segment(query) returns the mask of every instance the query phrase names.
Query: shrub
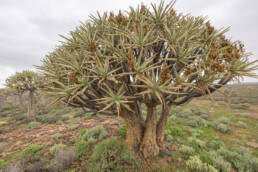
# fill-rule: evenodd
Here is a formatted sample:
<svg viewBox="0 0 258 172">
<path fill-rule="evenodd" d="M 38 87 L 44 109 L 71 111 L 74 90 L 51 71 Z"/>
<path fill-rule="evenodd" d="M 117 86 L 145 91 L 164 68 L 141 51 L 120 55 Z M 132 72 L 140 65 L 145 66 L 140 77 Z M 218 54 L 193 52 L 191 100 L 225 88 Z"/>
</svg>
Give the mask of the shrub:
<svg viewBox="0 0 258 172">
<path fill-rule="evenodd" d="M 247 118 L 251 115 L 249 113 L 240 113 L 239 115 L 243 117 L 245 117 Z"/>
<path fill-rule="evenodd" d="M 14 107 L 10 104 L 8 105 L 7 105 L 1 108 L 1 111 L 7 111 L 12 109 Z"/>
<path fill-rule="evenodd" d="M 200 152 L 199 155 L 200 160 L 205 163 L 212 165 L 212 159 L 209 153 L 210 152 L 202 151 L 204 152 Z"/>
<path fill-rule="evenodd" d="M 74 130 L 78 128 L 79 126 L 71 123 L 69 124 L 68 125 L 68 129 L 70 130 Z"/>
<path fill-rule="evenodd" d="M 31 122 L 28 124 L 28 128 L 32 129 L 36 128 L 39 128 L 41 124 L 40 122 Z"/>
<path fill-rule="evenodd" d="M 61 118 L 60 116 L 61 120 L 66 121 L 70 119 L 69 115 L 68 114 L 64 114 L 66 115 L 62 115 Z"/>
<path fill-rule="evenodd" d="M 187 124 L 192 127 L 207 127 L 208 125 L 206 120 L 199 117 L 192 117 L 192 116 L 187 119 Z"/>
<path fill-rule="evenodd" d="M 179 151 L 183 154 L 187 156 L 193 155 L 195 152 L 194 148 L 190 147 L 191 146 L 182 145 L 179 149 Z"/>
<path fill-rule="evenodd" d="M 88 129 L 84 128 L 82 129 L 76 134 L 79 139 L 82 139 L 82 136 L 88 131 L 86 130 Z"/>
<path fill-rule="evenodd" d="M 0 169 L 6 168 L 10 163 L 9 161 L 1 160 L 0 161 Z"/>
<path fill-rule="evenodd" d="M 28 147 L 23 150 L 21 156 L 25 159 L 29 161 L 31 161 L 39 158 L 39 156 L 43 153 L 42 150 L 43 146 L 42 145 L 34 144 Z"/>
<path fill-rule="evenodd" d="M 62 120 L 58 120 L 57 122 L 56 120 L 56 125 L 62 125 L 63 123 L 63 121 Z"/>
<path fill-rule="evenodd" d="M 27 120 L 27 115 L 22 113 L 23 114 L 18 114 L 12 117 L 17 121 L 19 121 L 26 122 Z"/>
<path fill-rule="evenodd" d="M 210 142 L 209 145 L 211 147 L 216 150 L 220 148 L 224 147 L 224 143 L 223 143 L 219 141 L 214 140 Z"/>
<path fill-rule="evenodd" d="M 131 156 L 129 149 L 118 141 L 116 137 L 113 137 L 100 143 L 96 145 L 96 146 L 91 157 L 88 165 L 87 168 L 89 172 L 108 171 L 123 171 L 128 170 L 129 166 L 130 167 L 134 169 L 140 164 Z"/>
<path fill-rule="evenodd" d="M 199 116 L 203 114 L 207 114 L 206 113 L 204 110 L 197 108 L 193 109 L 191 109 L 192 113 L 195 115 L 199 115 Z"/>
<path fill-rule="evenodd" d="M 239 127 L 242 128 L 248 128 L 248 125 L 245 123 L 241 121 L 239 121 L 235 124 Z"/>
<path fill-rule="evenodd" d="M 122 137 L 122 138 L 126 138 L 126 126 L 125 125 L 121 125 L 117 130 L 118 132 Z"/>
<path fill-rule="evenodd" d="M 82 110 L 80 110 L 74 114 L 75 119 L 77 117 L 83 117 L 85 114 L 86 113 Z"/>
<path fill-rule="evenodd" d="M 170 115 L 167 121 L 167 125 L 173 125 L 175 121 L 177 118 L 175 115 L 171 115 L 171 117 Z"/>
<path fill-rule="evenodd" d="M 231 164 L 229 162 L 225 161 L 223 157 L 219 155 L 215 152 L 209 152 L 211 160 L 212 160 L 212 165 L 220 172 L 230 172 L 231 166 Z"/>
<path fill-rule="evenodd" d="M 54 140 L 56 140 L 60 139 L 63 135 L 61 133 L 57 133 L 51 136 Z"/>
<path fill-rule="evenodd" d="M 197 137 L 201 137 L 199 136 L 203 135 L 203 131 L 199 129 L 192 129 L 191 132 L 192 136 Z"/>
<path fill-rule="evenodd" d="M 48 167 L 46 167 L 52 171 L 56 171 L 54 172 L 60 171 L 64 171 L 64 169 L 68 168 L 70 166 L 77 156 L 76 152 L 72 149 L 65 150 L 61 149 L 63 150 L 58 151 L 55 155 L 54 157 L 48 165 Z"/>
<path fill-rule="evenodd" d="M 36 117 L 38 121 L 43 122 L 41 123 L 46 123 L 51 124 L 56 123 L 57 119 L 58 120 L 56 116 L 42 115 Z"/>
<path fill-rule="evenodd" d="M 81 138 L 86 141 L 96 142 L 96 141 L 104 139 L 108 134 L 106 130 L 101 126 L 98 126 L 94 127 L 88 130 L 83 134 Z"/>
<path fill-rule="evenodd" d="M 60 151 L 61 150 L 67 149 L 67 145 L 61 144 L 56 144 L 52 146 L 49 151 L 51 151 L 49 152 L 53 155 Z"/>
<path fill-rule="evenodd" d="M 192 111 L 189 109 L 186 109 L 182 110 L 182 111 L 175 114 L 177 117 L 186 118 L 192 115 Z"/>
<path fill-rule="evenodd" d="M 201 140 L 194 137 L 190 137 L 189 139 L 188 137 L 189 144 L 195 148 L 197 150 L 201 149 L 205 147 L 205 142 Z"/>
<path fill-rule="evenodd" d="M 220 123 L 222 123 L 228 125 L 230 125 L 231 124 L 230 119 L 229 119 L 225 117 L 221 117 L 215 122 Z"/>
<path fill-rule="evenodd" d="M 231 151 L 224 148 L 222 148 L 217 151 L 217 153 L 220 155 L 224 157 L 224 159 L 225 159 L 233 164 L 236 169 L 240 172 L 253 172 L 258 170 L 258 158 L 257 158 L 252 155 L 247 151 L 246 150 L 242 151 L 241 150 L 237 152 L 238 151 Z"/>
<path fill-rule="evenodd" d="M 84 155 L 86 155 L 88 151 L 89 146 L 90 146 L 89 142 L 83 141 L 85 140 L 80 140 L 80 141 L 76 143 L 76 149 L 79 155 L 79 156 Z"/>
<path fill-rule="evenodd" d="M 225 124 L 221 123 L 217 124 L 215 124 L 214 127 L 215 129 L 223 133 L 231 133 L 233 131 L 231 127 Z"/>
<path fill-rule="evenodd" d="M 245 105 L 232 105 L 232 107 L 231 105 L 232 109 L 238 109 L 245 110 L 249 110 L 250 109 L 249 106 Z"/>
<path fill-rule="evenodd" d="M 217 131 L 219 131 L 223 133 L 229 133 L 233 132 L 233 129 L 231 127 L 231 123 L 229 119 L 225 117 L 222 117 L 220 118 L 216 121 L 215 122 L 213 126 Z"/>
<path fill-rule="evenodd" d="M 166 129 L 168 134 L 172 136 L 183 136 L 184 134 L 183 129 L 179 127 L 175 126 L 167 126 Z"/>
<path fill-rule="evenodd" d="M 187 162 L 186 163 L 187 167 L 191 170 L 195 172 L 218 172 L 218 170 L 217 170 L 212 166 L 206 163 L 204 163 L 200 160 L 198 156 L 191 156 Z"/>
</svg>

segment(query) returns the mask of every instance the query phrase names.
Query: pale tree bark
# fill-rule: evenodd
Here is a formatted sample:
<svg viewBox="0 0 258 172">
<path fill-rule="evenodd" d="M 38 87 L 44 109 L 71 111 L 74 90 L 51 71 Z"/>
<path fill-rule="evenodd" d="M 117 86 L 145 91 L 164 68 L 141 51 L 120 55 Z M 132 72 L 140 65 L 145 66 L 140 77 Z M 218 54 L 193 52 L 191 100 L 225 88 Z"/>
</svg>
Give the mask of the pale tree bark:
<svg viewBox="0 0 258 172">
<path fill-rule="evenodd" d="M 159 121 L 157 119 L 158 114 L 157 116 L 156 106 L 147 106 L 147 117 L 145 121 L 142 118 L 140 114 L 136 111 L 132 112 L 127 110 L 121 110 L 121 117 L 125 120 L 126 130 L 127 128 L 126 138 L 126 142 L 127 144 L 130 148 L 132 152 L 137 153 L 143 157 L 147 159 L 152 157 L 158 154 L 160 150 L 165 149 L 164 146 L 164 136 L 166 124 L 169 113 L 171 107 L 167 106 L 164 106 L 162 112 L 160 116 Z"/>
<path fill-rule="evenodd" d="M 18 94 L 18 97 L 20 109 L 22 112 L 24 109 L 24 105 L 22 99 L 22 94 Z"/>
<path fill-rule="evenodd" d="M 158 154 L 159 153 L 159 149 L 156 138 L 156 133 L 157 117 L 156 108 L 154 107 L 148 106 L 147 109 L 147 114 L 146 125 L 142 142 L 140 147 L 140 151 L 142 154 L 144 158 L 150 158 Z"/>
<path fill-rule="evenodd" d="M 28 112 L 27 117 L 29 121 L 35 121 L 36 118 L 35 117 L 34 101 L 34 91 L 30 90 L 32 91 L 29 91 L 29 99 L 28 108 Z"/>
<path fill-rule="evenodd" d="M 162 111 L 160 118 L 157 125 L 157 141 L 158 145 L 160 148 L 161 149 L 165 149 L 165 144 L 164 140 L 165 142 L 164 136 L 165 138 L 165 131 L 166 125 L 170 111 L 172 106 L 169 106 L 165 104 L 163 104 Z"/>
</svg>

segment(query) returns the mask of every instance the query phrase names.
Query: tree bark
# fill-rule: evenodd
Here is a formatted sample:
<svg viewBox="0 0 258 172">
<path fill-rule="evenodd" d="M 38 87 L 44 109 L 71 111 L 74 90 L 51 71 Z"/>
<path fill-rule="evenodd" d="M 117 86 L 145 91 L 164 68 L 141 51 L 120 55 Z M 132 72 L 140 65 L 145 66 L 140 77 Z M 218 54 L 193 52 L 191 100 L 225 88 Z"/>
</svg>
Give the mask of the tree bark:
<svg viewBox="0 0 258 172">
<path fill-rule="evenodd" d="M 157 143 L 156 136 L 157 117 L 156 109 L 155 107 L 148 106 L 147 109 L 147 114 L 146 125 L 142 142 L 140 147 L 140 151 L 144 158 L 150 158 L 158 154 L 159 152 L 159 147 Z"/>
<path fill-rule="evenodd" d="M 22 112 L 24 109 L 24 105 L 22 99 L 22 94 L 18 94 L 19 103 L 20 109 Z"/>
<path fill-rule="evenodd" d="M 161 148 L 159 149 L 164 149 L 165 147 L 164 138 L 166 125 L 168 117 L 170 112 L 171 106 L 168 106 L 164 104 L 162 108 L 162 113 L 158 122 L 157 127 L 157 140 L 158 146 Z"/>
<path fill-rule="evenodd" d="M 36 118 L 35 117 L 34 101 L 34 91 L 29 91 L 29 99 L 28 108 L 28 112 L 27 117 L 29 121 L 35 121 Z"/>
<path fill-rule="evenodd" d="M 147 159 L 152 157 L 158 154 L 161 149 L 164 149 L 164 136 L 166 124 L 170 109 L 170 107 L 166 106 L 163 108 L 161 116 L 158 122 L 157 121 L 157 116 L 156 107 L 151 106 L 147 106 L 147 118 L 144 124 L 144 121 L 139 113 L 140 112 L 136 110 L 133 112 L 126 110 L 121 110 L 121 114 L 120 112 L 121 117 L 125 120 L 126 129 L 126 142 L 127 144 L 130 148 L 132 152 L 137 153 L 142 156 L 142 157 Z"/>
<path fill-rule="evenodd" d="M 126 110 L 122 110 L 124 111 L 121 111 L 121 117 L 123 117 L 125 121 L 126 129 L 126 143 L 130 148 L 132 152 L 137 153 L 138 153 L 141 142 L 143 137 L 144 127 L 144 122 L 142 118 L 135 112 L 131 112 Z"/>
</svg>

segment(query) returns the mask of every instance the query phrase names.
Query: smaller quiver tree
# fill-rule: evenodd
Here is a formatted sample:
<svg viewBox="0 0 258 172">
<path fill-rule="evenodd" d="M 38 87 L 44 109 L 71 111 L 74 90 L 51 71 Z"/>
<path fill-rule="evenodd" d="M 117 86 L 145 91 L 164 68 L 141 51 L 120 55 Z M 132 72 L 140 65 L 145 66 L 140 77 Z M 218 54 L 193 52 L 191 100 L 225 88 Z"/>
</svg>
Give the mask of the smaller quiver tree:
<svg viewBox="0 0 258 172">
<path fill-rule="evenodd" d="M 41 82 L 41 78 L 40 75 L 35 72 L 27 70 L 25 70 L 21 72 L 17 72 L 13 75 L 9 77 L 6 81 L 6 85 L 13 93 L 18 95 L 19 97 L 20 106 L 23 106 L 23 102 L 21 96 L 26 92 L 30 93 L 29 94 L 29 98 L 28 107 L 27 117 L 29 121 L 34 120 L 35 120 L 34 95 Z"/>
</svg>

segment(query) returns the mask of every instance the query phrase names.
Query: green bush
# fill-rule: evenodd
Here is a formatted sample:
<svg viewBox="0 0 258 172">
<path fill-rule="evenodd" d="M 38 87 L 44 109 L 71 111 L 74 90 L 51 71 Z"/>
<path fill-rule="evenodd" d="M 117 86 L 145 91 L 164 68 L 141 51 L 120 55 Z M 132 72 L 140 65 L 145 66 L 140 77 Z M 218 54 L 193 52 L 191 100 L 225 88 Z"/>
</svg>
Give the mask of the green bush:
<svg viewBox="0 0 258 172">
<path fill-rule="evenodd" d="M 216 130 L 221 132 L 224 133 L 229 133 L 233 132 L 233 130 L 231 126 L 231 123 L 229 119 L 225 117 L 222 117 L 220 118 L 216 121 L 215 122 L 213 126 Z"/>
<path fill-rule="evenodd" d="M 166 129 L 167 133 L 172 136 L 183 136 L 184 134 L 184 132 L 182 128 L 175 126 L 167 126 Z"/>
<path fill-rule="evenodd" d="M 82 139 L 82 136 L 88 131 L 86 130 L 88 129 L 84 128 L 82 129 L 76 134 L 79 139 Z"/>
<path fill-rule="evenodd" d="M 203 114 L 207 114 L 206 113 L 203 109 L 195 108 L 196 109 L 191 109 L 192 113 L 192 114 L 196 115 L 200 115 L 199 116 Z"/>
<path fill-rule="evenodd" d="M 224 159 L 232 163 L 236 169 L 240 172 L 254 172 L 258 171 L 258 158 L 252 155 L 246 150 L 233 151 L 225 149 L 226 148 L 222 148 L 218 150 L 217 153 L 223 157 L 224 157 Z"/>
<path fill-rule="evenodd" d="M 250 109 L 249 106 L 245 105 L 241 105 L 243 104 L 239 105 L 233 105 L 231 106 L 233 110 L 234 109 L 238 109 L 245 110 L 249 110 Z"/>
<path fill-rule="evenodd" d="M 58 120 L 56 116 L 51 116 L 47 114 L 48 115 L 40 115 L 36 117 L 37 119 L 37 121 L 39 121 L 43 123 L 53 124 L 57 122 L 57 120 Z"/>
<path fill-rule="evenodd" d="M 58 141 L 56 140 L 60 139 L 63 135 L 61 133 L 57 133 L 51 136 L 54 140 Z"/>
<path fill-rule="evenodd" d="M 79 126 L 71 123 L 69 124 L 68 125 L 68 129 L 70 130 L 74 130 L 78 128 Z"/>
<path fill-rule="evenodd" d="M 3 169 L 7 167 L 10 163 L 10 161 L 0 160 L 0 169 Z"/>
<path fill-rule="evenodd" d="M 69 115 L 67 114 L 60 116 L 60 119 L 64 121 L 66 121 L 70 119 Z"/>
<path fill-rule="evenodd" d="M 14 107 L 10 104 L 8 105 L 7 105 L 1 108 L 1 111 L 7 111 L 12 109 Z"/>
<path fill-rule="evenodd" d="M 175 120 L 178 118 L 174 115 L 173 115 L 169 116 L 169 117 L 167 121 L 167 125 L 174 125 L 175 124 Z"/>
<path fill-rule="evenodd" d="M 35 160 L 35 159 L 39 158 L 39 156 L 43 153 L 42 150 L 43 146 L 42 145 L 34 144 L 26 148 L 22 151 L 21 156 L 25 159 L 29 161 Z"/>
<path fill-rule="evenodd" d="M 27 115 L 23 113 L 19 114 L 15 114 L 13 117 L 16 121 L 20 121 L 25 122 L 27 121 Z"/>
<path fill-rule="evenodd" d="M 42 123 L 38 122 L 32 121 L 34 122 L 31 122 L 28 124 L 28 128 L 32 129 L 37 128 L 39 128 L 41 124 Z"/>
<path fill-rule="evenodd" d="M 63 123 L 63 121 L 62 120 L 58 120 L 57 122 L 56 120 L 56 125 L 62 125 Z"/>
<path fill-rule="evenodd" d="M 104 172 L 113 171 L 120 171 L 122 172 L 128 170 L 128 168 L 132 168 L 131 171 L 135 171 L 135 169 L 139 166 L 139 162 L 131 156 L 130 152 L 127 147 L 122 144 L 118 141 L 116 137 L 113 137 L 100 143 L 95 146 L 92 156 L 90 158 L 88 166 L 87 164 L 87 169 L 89 172 L 93 172 L 106 171 Z"/>
<path fill-rule="evenodd" d="M 212 160 L 212 165 L 220 172 L 230 172 L 231 166 L 231 164 L 229 162 L 225 161 L 223 157 L 219 155 L 215 152 L 209 152 L 211 160 Z"/>
<path fill-rule="evenodd" d="M 189 137 L 188 140 L 190 145 L 194 148 L 196 149 L 194 150 L 199 150 L 203 148 L 204 148 L 206 143 L 203 141 L 194 137 Z"/>
<path fill-rule="evenodd" d="M 212 160 L 209 152 L 203 151 L 199 153 L 199 157 L 202 162 L 212 165 Z"/>
<path fill-rule="evenodd" d="M 77 151 L 79 155 L 79 156 L 84 155 L 86 155 L 88 151 L 89 146 L 90 146 L 89 142 L 83 141 L 85 140 L 79 140 L 81 141 L 77 142 L 75 146 Z"/>
<path fill-rule="evenodd" d="M 53 155 L 60 151 L 61 150 L 67 149 L 69 147 L 67 145 L 61 144 L 56 144 L 52 146 L 49 150 L 52 155 Z"/>
<path fill-rule="evenodd" d="M 197 137 L 199 137 L 203 135 L 203 131 L 199 129 L 192 129 L 191 132 L 192 136 Z"/>
<path fill-rule="evenodd" d="M 250 114 L 248 113 L 243 113 L 239 114 L 240 116 L 248 118 L 249 116 L 250 118 Z"/>
<path fill-rule="evenodd" d="M 187 123 L 188 125 L 192 127 L 207 127 L 208 125 L 207 121 L 206 120 L 199 117 L 195 117 L 191 116 L 189 118 L 188 116 Z"/>
<path fill-rule="evenodd" d="M 106 130 L 101 126 L 97 126 L 95 127 L 94 127 L 86 131 L 81 137 L 81 139 L 85 140 L 86 141 L 96 142 L 96 141 L 104 139 L 108 134 Z"/>
<path fill-rule="evenodd" d="M 190 160 L 187 160 L 186 164 L 189 169 L 195 172 L 218 172 L 218 170 L 217 170 L 212 166 L 206 163 L 203 163 L 198 156 L 192 156 L 188 159 Z"/>
<path fill-rule="evenodd" d="M 194 154 L 195 152 L 194 148 L 190 147 L 191 146 L 182 145 L 181 147 L 180 145 L 179 151 L 184 155 L 189 156 Z"/>
<path fill-rule="evenodd" d="M 219 141 L 214 140 L 210 142 L 209 145 L 210 147 L 216 150 L 221 148 L 224 147 L 224 143 L 220 141 Z"/>
<path fill-rule="evenodd" d="M 215 122 L 214 127 L 217 131 L 219 131 L 223 133 L 231 133 L 233 131 L 231 127 L 228 125 L 221 123 L 216 124 Z"/>
<path fill-rule="evenodd" d="M 127 130 L 126 132 L 126 126 L 125 125 L 122 125 L 117 129 L 118 133 L 123 137 L 121 138 L 126 138 L 126 134 Z"/>
</svg>

